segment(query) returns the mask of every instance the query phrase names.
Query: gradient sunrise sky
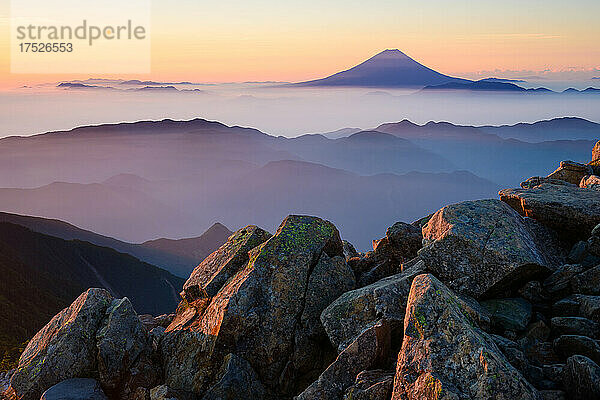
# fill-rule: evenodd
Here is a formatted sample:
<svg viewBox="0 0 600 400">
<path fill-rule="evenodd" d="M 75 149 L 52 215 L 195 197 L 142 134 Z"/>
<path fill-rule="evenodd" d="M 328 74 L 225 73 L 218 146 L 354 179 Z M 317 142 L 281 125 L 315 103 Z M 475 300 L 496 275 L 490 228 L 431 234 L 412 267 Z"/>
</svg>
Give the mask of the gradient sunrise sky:
<svg viewBox="0 0 600 400">
<path fill-rule="evenodd" d="M 383 0 L 366 1 L 350 0 L 246 0 L 242 1 L 154 0 L 152 7 L 152 73 L 134 78 L 171 81 L 178 80 L 206 82 L 261 81 L 267 80 L 296 81 L 322 77 L 354 65 L 386 48 L 398 48 L 418 61 L 443 73 L 467 77 L 480 71 L 509 70 L 532 71 L 580 69 L 585 70 L 600 69 L 600 0 L 533 0 L 421 1 Z M 9 32 L 10 0 L 0 0 L 0 88 L 13 88 L 24 84 L 71 79 L 85 79 L 90 75 L 27 75 L 10 73 Z M 120 75 L 129 79 L 134 76 Z"/>
</svg>

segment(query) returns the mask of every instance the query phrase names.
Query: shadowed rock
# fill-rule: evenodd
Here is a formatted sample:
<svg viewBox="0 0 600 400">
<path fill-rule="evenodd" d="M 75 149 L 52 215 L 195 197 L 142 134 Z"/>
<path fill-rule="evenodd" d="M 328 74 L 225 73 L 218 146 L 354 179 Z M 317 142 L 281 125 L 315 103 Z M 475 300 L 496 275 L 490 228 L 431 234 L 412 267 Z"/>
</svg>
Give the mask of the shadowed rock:
<svg viewBox="0 0 600 400">
<path fill-rule="evenodd" d="M 421 262 L 396 275 L 385 278 L 368 286 L 344 293 L 323 310 L 321 317 L 321 321 L 331 342 L 340 352 L 366 329 L 374 325 L 382 318 L 389 322 L 393 330 L 401 325 L 404 318 L 405 307 L 412 280 L 415 276 L 423 272 L 423 267 Z"/>
<path fill-rule="evenodd" d="M 462 399 L 540 399 L 539 394 L 507 360 L 489 336 L 477 327 L 461 309 L 456 295 L 437 279 L 428 273 L 414 278 L 409 297 L 404 324 L 404 341 L 398 357 L 392 400 L 433 398 Z"/>
<path fill-rule="evenodd" d="M 581 400 L 596 399 L 600 398 L 600 367 L 594 362 L 585 356 L 579 355 L 574 355 L 567 360 L 563 376 L 563 381 L 570 398 L 574 400 Z"/>
<path fill-rule="evenodd" d="M 389 371 L 377 370 L 372 371 L 364 371 L 358 374 L 354 384 L 345 391 L 344 400 L 388 400 L 391 396 L 393 384 L 394 373 Z"/>
<path fill-rule="evenodd" d="M 573 292 L 578 293 L 590 295 L 600 295 L 600 264 L 595 267 L 587 270 L 576 275 L 571 278 L 570 285 Z"/>
<path fill-rule="evenodd" d="M 596 322 L 600 322 L 600 296 L 596 296 L 575 294 L 567 297 L 555 303 L 552 308 L 554 315 L 559 316 L 581 316 L 592 320 Z"/>
<path fill-rule="evenodd" d="M 508 298 L 506 299 L 492 299 L 484 301 L 481 303 L 491 314 L 491 320 L 493 325 L 509 330 L 516 331 L 524 331 L 531 318 L 532 312 L 532 305 L 525 300 L 520 298 Z"/>
<path fill-rule="evenodd" d="M 563 335 L 554 340 L 553 346 L 556 352 L 557 353 L 564 358 L 579 354 L 587 357 L 598 363 L 600 360 L 600 345 L 594 340 L 586 336 L 574 335 Z"/>
<path fill-rule="evenodd" d="M 375 367 L 380 366 L 387 360 L 390 347 L 390 329 L 388 323 L 380 322 L 362 332 L 348 347 L 340 353 L 335 361 L 320 375 L 318 379 L 296 398 L 296 400 L 341 400 L 346 389 L 354 383 L 355 378 L 360 371 Z"/>
<path fill-rule="evenodd" d="M 152 387 L 156 384 L 161 372 L 155 367 L 150 359 L 151 349 L 147 332 L 132 306 L 128 298 L 113 300 L 107 309 L 99 330 L 96 333 L 96 339 L 99 381 L 107 394 L 112 397 L 129 398 L 138 386 Z"/>
<path fill-rule="evenodd" d="M 360 257 L 355 257 L 348 260 L 349 265 L 351 266 L 357 277 L 359 287 L 365 286 L 375 282 L 381 279 L 401 272 L 403 264 L 412 259 L 417 255 L 417 251 L 422 247 L 422 237 L 421 230 L 413 225 L 401 222 L 398 222 L 387 229 L 385 237 L 379 240 L 373 240 L 373 250 Z"/>
<path fill-rule="evenodd" d="M 44 392 L 40 398 L 40 400 L 107 400 L 106 396 L 102 390 L 99 383 L 96 380 L 87 378 L 73 378 L 61 382 L 53 386 Z"/>
<path fill-rule="evenodd" d="M 265 389 L 258 379 L 257 375 L 247 361 L 233 354 L 229 354 L 225 358 L 214 385 L 203 395 L 202 400 L 219 400 L 224 399 L 233 400 L 262 399 L 265 395 Z"/>
</svg>

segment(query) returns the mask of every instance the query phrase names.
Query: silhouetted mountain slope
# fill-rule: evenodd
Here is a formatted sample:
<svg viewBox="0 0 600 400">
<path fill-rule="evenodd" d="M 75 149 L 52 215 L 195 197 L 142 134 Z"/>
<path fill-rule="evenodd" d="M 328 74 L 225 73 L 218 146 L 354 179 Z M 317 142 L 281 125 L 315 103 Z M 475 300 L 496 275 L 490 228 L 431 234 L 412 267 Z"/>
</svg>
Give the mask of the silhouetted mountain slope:
<svg viewBox="0 0 600 400">
<path fill-rule="evenodd" d="M 380 174 L 371 176 L 362 176 L 346 171 L 312 163 L 293 161 L 275 161 L 233 182 L 229 191 L 223 192 L 218 200 L 224 210 L 218 218 L 232 226 L 241 226 L 240 222 L 257 223 L 270 229 L 275 228 L 282 216 L 290 213 L 320 215 L 342 227 L 344 238 L 352 242 L 361 250 L 367 250 L 376 232 L 384 231 L 390 220 L 411 221 L 433 211 L 445 202 L 480 198 L 494 195 L 498 188 L 495 184 L 467 172 L 437 173 Z M 243 196 L 235 195 L 241 192 Z"/>
<path fill-rule="evenodd" d="M 144 242 L 140 246 L 147 249 L 157 250 L 161 253 L 175 257 L 180 260 L 180 264 L 188 264 L 193 263 L 198 264 L 211 253 L 221 246 L 233 232 L 221 223 L 215 223 L 205 232 L 201 236 L 193 238 L 177 239 L 179 240 L 162 238 Z"/>
<path fill-rule="evenodd" d="M 187 278 L 194 267 L 226 241 L 230 231 L 221 224 L 216 224 L 199 237 L 167 241 L 173 245 L 161 249 L 148 243 L 136 244 L 125 242 L 89 231 L 59 220 L 0 212 L 0 222 L 7 222 L 23 226 L 33 231 L 67 240 L 75 239 L 92 243 L 99 246 L 109 247 L 120 252 L 132 255 L 144 262 L 157 266 L 183 278 Z M 180 251 L 178 242 L 193 244 L 196 248 L 196 252 L 190 252 L 184 245 Z"/>
<path fill-rule="evenodd" d="M 90 287 L 104 287 L 116 295 L 129 297 L 138 313 L 158 314 L 171 312 L 178 303 L 178 295 L 184 280 L 154 266 L 140 261 L 134 257 L 111 249 L 76 240 L 69 241 L 38 233 L 19 225 L 1 222 L 0 227 L 0 316 L 0 353 L 13 350 L 21 343 L 29 338 L 47 322 L 52 316 L 72 302 L 80 293 Z"/>
<path fill-rule="evenodd" d="M 181 211 L 138 190 L 127 187 L 117 187 L 104 184 L 82 184 L 57 182 L 42 187 L 30 189 L 0 189 L 0 209 L 7 212 L 61 219 L 82 227 L 94 227 L 94 231 L 116 238 L 131 241 L 142 241 L 150 237 L 158 237 L 171 233 L 164 228 L 175 221 L 188 229 L 202 225 L 191 215 Z M 134 225 L 130 221 L 137 221 Z"/>
<path fill-rule="evenodd" d="M 303 86 L 343 86 L 366 87 L 422 87 L 428 85 L 434 85 L 452 82 L 471 82 L 465 79 L 456 78 L 445 75 L 428 68 L 409 57 L 399 50 L 395 49 L 381 52 L 362 63 L 350 69 L 337 73 L 326 78 L 299 83 L 296 85 Z"/>
<path fill-rule="evenodd" d="M 13 137 L 0 139 L 0 187 L 38 187 L 58 181 L 65 182 L 102 182 L 109 178 L 123 173 L 137 175 L 146 179 L 170 179 L 174 176 L 200 175 L 216 168 L 244 168 L 278 159 L 296 159 L 295 155 L 269 146 L 277 139 L 250 128 L 228 127 L 220 123 L 203 120 L 179 121 L 164 120 L 77 128 L 70 131 L 54 132 L 28 137 Z M 158 237 L 169 233 L 163 232 L 149 237 Z"/>
<path fill-rule="evenodd" d="M 539 142 L 557 140 L 585 140 L 596 141 L 600 136 L 600 124 L 576 117 L 564 117 L 530 123 L 521 123 L 512 125 L 494 126 L 483 126 L 480 129 L 486 132 L 495 134 L 504 138 L 512 138 L 530 142 Z"/>
<path fill-rule="evenodd" d="M 333 140 L 328 139 L 320 135 L 307 135 L 292 139 L 279 138 L 278 147 L 291 153 L 297 154 L 302 160 L 326 165 L 331 167 L 343 169 L 360 174 L 397 173 L 404 173 L 412 171 L 435 172 L 450 171 L 456 169 L 454 165 L 443 157 L 422 148 L 407 140 L 386 133 L 374 131 L 361 131 L 350 136 Z"/>
<path fill-rule="evenodd" d="M 506 184 L 542 174 L 545 166 L 557 159 L 569 159 L 582 162 L 589 158 L 589 149 L 595 141 L 573 140 L 549 141 L 534 143 L 513 139 L 505 139 L 496 134 L 501 132 L 505 135 L 520 136 L 523 131 L 525 137 L 531 137 L 530 131 L 536 132 L 538 128 L 525 124 L 520 126 L 484 127 L 461 126 L 445 122 L 429 122 L 424 125 L 418 125 L 405 120 L 400 122 L 383 124 L 375 129 L 407 139 L 421 147 L 438 154 L 442 154 L 459 168 L 471 171 L 477 175 L 502 184 Z M 570 133 L 560 126 L 568 126 L 569 122 L 558 123 L 555 129 L 548 128 L 544 134 L 553 137 L 560 135 L 568 137 Z M 593 135 L 588 124 L 583 124 L 579 121 L 573 121 L 573 135 Z M 585 125 L 586 129 L 578 129 L 577 125 Z"/>
<path fill-rule="evenodd" d="M 450 90 L 471 91 L 482 91 L 505 92 L 539 93 L 555 93 L 549 89 L 543 88 L 527 89 L 513 83 L 501 81 L 492 81 L 485 79 L 473 82 L 450 82 L 437 85 L 429 85 L 423 88 L 421 92 Z"/>
</svg>

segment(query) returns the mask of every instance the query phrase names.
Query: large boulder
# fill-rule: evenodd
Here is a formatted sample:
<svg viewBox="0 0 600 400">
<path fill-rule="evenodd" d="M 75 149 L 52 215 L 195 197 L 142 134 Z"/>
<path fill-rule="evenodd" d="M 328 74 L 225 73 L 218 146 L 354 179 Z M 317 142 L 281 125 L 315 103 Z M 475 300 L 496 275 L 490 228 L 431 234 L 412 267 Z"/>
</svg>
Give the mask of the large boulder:
<svg viewBox="0 0 600 400">
<path fill-rule="evenodd" d="M 274 236 L 250 251 L 249 259 L 212 298 L 200 298 L 193 303 L 183 302 L 178 309 L 176 317 L 163 336 L 161 346 L 167 384 L 172 388 L 191 390 L 200 395 L 213 384 L 225 356 L 230 353 L 247 360 L 269 392 L 285 396 L 301 390 L 300 383 L 312 381 L 331 360 L 333 355 L 319 322 L 319 317 L 323 309 L 342 293 L 353 288 L 353 274 L 344 259 L 342 242 L 334 225 L 316 217 L 288 216 L 282 223 Z"/>
<path fill-rule="evenodd" d="M 404 324 L 404 340 L 398 358 L 392 400 L 433 398 L 442 399 L 540 399 L 539 394 L 506 359 L 489 335 L 479 329 L 461 308 L 457 296 L 436 278 L 428 273 L 414 278 L 409 297 Z"/>
<path fill-rule="evenodd" d="M 578 240 L 585 240 L 589 237 L 592 230 L 600 221 L 600 192 L 596 190 L 562 185 L 542 184 L 531 189 L 506 189 L 499 192 L 500 198 L 522 215 L 530 217 L 557 231 L 564 238 L 574 242 Z"/>
<path fill-rule="evenodd" d="M 384 365 L 387 360 L 390 347 L 391 338 L 389 325 L 383 321 L 380 322 L 366 330 L 338 355 L 337 359 L 320 375 L 318 379 L 299 395 L 295 400 L 342 400 L 345 390 L 353 384 L 358 373 L 364 370 Z"/>
<path fill-rule="evenodd" d="M 563 381 L 570 399 L 577 400 L 600 399 L 600 366 L 585 356 L 579 355 L 574 355 L 568 359 L 564 370 Z"/>
<path fill-rule="evenodd" d="M 382 318 L 389 322 L 393 331 L 403 323 L 406 302 L 413 278 L 424 271 L 422 261 L 400 273 L 383 279 L 367 286 L 344 293 L 324 309 L 321 315 L 321 321 L 331 342 L 340 352 L 353 341 L 365 330 L 374 325 Z"/>
<path fill-rule="evenodd" d="M 227 242 L 203 260 L 193 271 L 184 285 L 183 296 L 187 301 L 193 301 L 204 293 L 210 297 L 216 295 L 226 281 L 241 269 L 248 260 L 248 252 L 268 239 L 272 235 L 256 226 L 250 225 L 237 231 L 228 238 Z"/>
<path fill-rule="evenodd" d="M 526 282 L 549 273 L 548 261 L 542 251 L 536 246 L 534 236 L 517 213 L 501 201 L 495 200 L 468 201 L 447 206 L 436 212 L 423 229 L 425 247 L 419 251 L 419 258 L 425 262 L 426 267 L 455 291 L 478 298 L 505 294 L 506 289 L 516 289 Z"/>
<path fill-rule="evenodd" d="M 67 379 L 92 375 L 97 365 L 96 359 L 97 351 L 95 333 L 100 327 L 105 315 L 106 310 L 113 299 L 109 292 L 103 289 L 89 289 L 78 297 L 70 306 L 59 313 L 33 337 L 20 357 L 17 369 L 12 377 L 9 392 L 10 396 L 25 400 L 37 400 L 45 390 Z"/>
<path fill-rule="evenodd" d="M 53 386 L 47 390 L 41 395 L 40 400 L 107 400 L 107 397 L 102 390 L 99 383 L 96 380 L 88 378 L 73 378 L 61 382 Z"/>
<path fill-rule="evenodd" d="M 344 400 L 388 400 L 390 397 L 392 392 L 394 373 L 389 371 L 379 370 L 374 370 L 372 371 L 363 371 L 356 376 L 355 383 L 347 389 L 344 396 Z"/>
<path fill-rule="evenodd" d="M 160 377 L 160 370 L 151 359 L 152 347 L 147 331 L 127 298 L 115 299 L 104 289 L 89 289 L 82 294 L 67 308 L 55 316 L 30 342 L 20 358 L 18 367 L 12 378 L 8 396 L 20 399 L 37 399 L 43 391 L 60 382 L 74 378 L 96 377 L 104 392 L 111 398 L 131 398 L 138 387 L 152 387 Z"/>
</svg>

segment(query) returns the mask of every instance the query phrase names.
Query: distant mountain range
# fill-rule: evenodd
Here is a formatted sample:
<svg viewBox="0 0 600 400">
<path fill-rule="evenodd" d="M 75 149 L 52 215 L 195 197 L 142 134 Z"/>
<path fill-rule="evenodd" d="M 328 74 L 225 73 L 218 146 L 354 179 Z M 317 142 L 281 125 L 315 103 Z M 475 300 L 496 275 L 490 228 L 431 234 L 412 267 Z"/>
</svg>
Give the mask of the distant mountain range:
<svg viewBox="0 0 600 400">
<path fill-rule="evenodd" d="M 76 240 L 89 242 L 98 246 L 108 247 L 123 253 L 129 254 L 143 261 L 166 270 L 177 276 L 187 279 L 193 268 L 225 242 L 232 232 L 220 223 L 216 223 L 199 237 L 180 239 L 176 240 L 163 238 L 153 240 L 140 244 L 134 244 L 122 241 L 86 230 L 60 220 L 0 212 L 0 223 L 5 222 L 20 225 L 39 233 L 67 240 Z M 101 204 L 98 209 L 103 210 L 107 208 L 107 204 Z M 64 196 L 71 195 L 67 191 Z"/>
<path fill-rule="evenodd" d="M 0 190 L 0 211 L 60 219 L 89 230 L 127 242 L 143 242 L 159 237 L 195 237 L 217 221 L 234 228 L 254 223 L 271 230 L 289 213 L 314 214 L 333 220 L 359 249 L 366 250 L 372 239 L 381 235 L 391 220 L 409 220 L 428 214 L 447 202 L 494 196 L 499 186 L 514 185 L 528 177 L 542 174 L 559 159 L 587 160 L 592 143 L 599 137 L 598 124 L 577 118 L 567 118 L 528 124 L 497 127 L 475 127 L 431 122 L 424 125 L 403 121 L 357 132 L 353 129 L 335 133 L 336 140 L 316 133 L 295 138 L 273 137 L 255 129 L 236 127 L 199 119 L 188 121 L 151 121 L 84 127 L 28 137 L 13 137 L 0 140 Z M 134 249 L 130 253 L 181 275 L 190 265 L 168 258 L 153 258 Z M 145 243 L 156 251 L 169 241 Z"/>
<path fill-rule="evenodd" d="M 299 83 L 295 85 L 316 87 L 320 86 L 355 87 L 421 87 L 429 85 L 438 85 L 453 82 L 469 82 L 469 80 L 447 76 L 424 66 L 397 49 L 389 49 L 381 52 L 362 63 L 345 71 L 340 72 L 325 78 Z"/>
<path fill-rule="evenodd" d="M 561 92 L 557 92 L 543 87 L 535 88 L 524 88 L 512 82 L 521 82 L 517 81 L 494 79 L 484 79 L 479 81 L 469 82 L 453 82 L 437 85 L 429 85 L 424 87 L 420 92 L 421 93 L 448 91 L 477 92 L 498 92 L 521 93 L 552 94 L 595 94 L 600 93 L 600 89 L 591 87 L 581 90 L 573 88 L 568 88 Z"/>
<path fill-rule="evenodd" d="M 527 89 L 510 82 L 495 80 L 484 79 L 484 80 L 465 82 L 451 82 L 442 84 L 425 86 L 422 90 L 423 92 L 434 91 L 482 91 L 488 92 L 492 91 L 507 92 L 517 92 L 540 93 L 551 93 L 551 90 L 544 88 Z"/>
<path fill-rule="evenodd" d="M 21 343 L 32 336 L 59 311 L 70 304 L 80 293 L 91 287 L 104 287 L 118 297 L 128 296 L 138 313 L 148 313 L 156 315 L 172 312 L 179 302 L 179 293 L 185 280 L 175 276 L 166 271 L 141 261 L 130 255 L 118 252 L 108 247 L 101 247 L 81 240 L 67 240 L 35 232 L 23 226 L 0 221 L 0 316 L 0 363 L 11 362 L 18 353 Z"/>
<path fill-rule="evenodd" d="M 478 80 L 473 80 L 455 77 L 443 74 L 425 66 L 410 57 L 398 49 L 387 49 L 351 68 L 334 74 L 324 78 L 296 83 L 274 82 L 244 82 L 251 83 L 272 84 L 273 87 L 323 87 L 402 88 L 422 89 L 417 93 L 439 93 L 447 91 L 470 93 L 494 93 L 533 94 L 600 94 L 600 88 L 589 87 L 583 90 L 571 88 L 558 92 L 543 87 L 533 88 L 521 87 L 518 83 L 526 83 L 525 79 L 514 79 L 491 77 Z M 189 82 L 166 82 L 134 80 L 104 79 L 89 79 L 61 82 L 57 84 L 57 88 L 80 90 L 111 90 L 162 93 L 183 93 L 194 92 L 205 93 L 202 89 L 189 87 L 200 84 Z M 541 79 L 538 77 L 529 77 L 533 79 Z"/>
</svg>

